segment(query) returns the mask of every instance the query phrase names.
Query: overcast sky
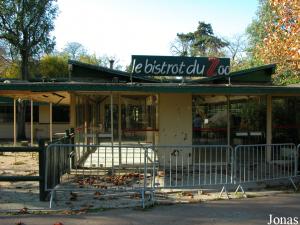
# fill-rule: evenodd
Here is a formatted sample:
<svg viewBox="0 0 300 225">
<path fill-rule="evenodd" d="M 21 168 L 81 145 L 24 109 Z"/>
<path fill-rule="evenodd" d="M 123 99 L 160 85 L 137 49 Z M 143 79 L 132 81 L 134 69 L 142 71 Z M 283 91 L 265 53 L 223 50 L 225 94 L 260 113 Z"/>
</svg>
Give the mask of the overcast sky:
<svg viewBox="0 0 300 225">
<path fill-rule="evenodd" d="M 60 14 L 56 20 L 54 34 L 56 38 L 57 48 L 60 51 L 67 42 L 78 42 L 84 45 L 88 49 L 89 53 L 94 53 L 99 56 L 103 55 L 114 56 L 120 59 L 120 64 L 124 66 L 130 63 L 131 55 L 137 54 L 148 55 L 171 55 L 170 50 L 170 44 L 175 38 L 177 33 L 195 31 L 199 21 L 204 21 L 212 24 L 215 34 L 224 37 L 230 37 L 236 34 L 244 33 L 246 28 L 254 17 L 258 6 L 258 0 L 58 0 Z"/>
</svg>

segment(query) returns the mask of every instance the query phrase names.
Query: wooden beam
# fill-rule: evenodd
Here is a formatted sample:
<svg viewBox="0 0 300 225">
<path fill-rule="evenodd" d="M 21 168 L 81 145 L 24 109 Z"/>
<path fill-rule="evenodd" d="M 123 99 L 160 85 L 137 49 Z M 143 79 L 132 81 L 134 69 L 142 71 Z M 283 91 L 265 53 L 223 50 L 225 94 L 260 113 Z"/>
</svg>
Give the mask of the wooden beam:
<svg viewBox="0 0 300 225">
<path fill-rule="evenodd" d="M 53 133 L 51 132 L 53 132 L 52 125 L 53 127 L 52 120 L 52 104 L 51 101 L 49 105 L 50 107 L 50 116 L 49 114 L 50 120 L 49 131 L 50 141 L 52 142 L 53 137 Z"/>
<path fill-rule="evenodd" d="M 17 139 L 16 124 L 16 100 L 14 97 L 14 107 L 13 111 L 14 115 L 13 114 L 14 118 L 13 123 L 14 139 L 14 146 L 16 146 Z"/>
<path fill-rule="evenodd" d="M 31 131 L 31 146 L 33 146 L 33 100 L 31 100 L 31 121 L 30 119 L 31 127 L 30 125 L 31 129 L 30 128 Z"/>
</svg>

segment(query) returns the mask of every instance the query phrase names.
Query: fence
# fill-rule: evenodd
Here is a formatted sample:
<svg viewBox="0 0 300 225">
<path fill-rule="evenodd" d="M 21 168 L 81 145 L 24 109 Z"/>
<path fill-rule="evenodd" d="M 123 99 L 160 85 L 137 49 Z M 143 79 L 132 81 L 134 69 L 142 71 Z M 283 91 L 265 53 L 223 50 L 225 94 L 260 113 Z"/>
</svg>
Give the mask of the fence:
<svg viewBox="0 0 300 225">
<path fill-rule="evenodd" d="M 289 179 L 296 188 L 292 179 L 298 175 L 298 165 L 300 145 L 288 144 L 256 145 L 240 145 L 233 148 L 227 145 L 158 146 L 146 145 L 124 145 L 104 143 L 97 145 L 91 145 L 73 144 L 72 134 L 49 144 L 46 149 L 41 141 L 39 147 L 1 147 L 0 152 L 39 152 L 39 176 L 0 176 L 0 181 L 40 181 L 40 199 L 44 201 L 47 193 L 51 192 L 50 206 L 55 198 L 57 192 L 70 191 L 97 192 L 104 196 L 119 195 L 139 195 L 138 202 L 145 206 L 145 199 L 148 195 L 150 200 L 153 200 L 153 193 L 160 190 L 179 189 L 200 189 L 204 187 L 213 186 L 226 192 L 226 185 L 242 187 L 248 183 L 263 182 L 279 179 Z"/>
<path fill-rule="evenodd" d="M 297 175 L 297 147 L 293 144 L 275 144 L 269 145 L 263 144 L 261 145 L 247 145 L 237 146 L 235 149 L 234 164 L 235 166 L 234 179 L 236 183 L 256 182 L 270 180 L 286 178 L 293 177 Z"/>
<path fill-rule="evenodd" d="M 0 182 L 3 181 L 15 182 L 22 181 L 38 181 L 39 183 L 39 195 L 40 201 L 44 201 L 46 197 L 46 193 L 44 188 L 45 182 L 45 170 L 44 166 L 45 158 L 45 150 L 44 152 L 45 146 L 44 141 L 40 141 L 38 147 L 0 147 L 0 153 L 8 152 L 17 153 L 23 152 L 30 153 L 37 152 L 39 156 L 39 175 L 37 176 L 31 176 L 25 175 L 27 176 L 21 175 L 15 176 L 13 175 L 9 176 L 5 176 L 1 175 L 0 178 Z"/>
<path fill-rule="evenodd" d="M 96 192 L 102 196 L 132 194 L 139 193 L 141 197 L 141 202 L 144 207 L 145 201 L 145 192 L 152 192 L 154 182 L 152 174 L 153 169 L 150 168 L 154 166 L 155 155 L 154 152 L 140 145 L 116 145 L 106 144 L 96 145 L 66 144 L 55 143 L 49 145 L 46 150 L 46 177 L 51 178 L 45 182 L 45 190 L 51 192 L 50 207 L 52 207 L 52 203 L 56 198 L 57 192 L 70 191 L 68 192 L 81 191 L 87 192 L 90 191 Z"/>
<path fill-rule="evenodd" d="M 156 188 L 160 189 L 165 188 L 189 188 L 200 187 L 206 185 L 218 185 L 232 183 L 232 159 L 233 150 L 230 146 L 224 145 L 194 145 L 192 146 L 155 146 L 154 148 L 157 153 L 158 157 L 157 173 Z"/>
</svg>

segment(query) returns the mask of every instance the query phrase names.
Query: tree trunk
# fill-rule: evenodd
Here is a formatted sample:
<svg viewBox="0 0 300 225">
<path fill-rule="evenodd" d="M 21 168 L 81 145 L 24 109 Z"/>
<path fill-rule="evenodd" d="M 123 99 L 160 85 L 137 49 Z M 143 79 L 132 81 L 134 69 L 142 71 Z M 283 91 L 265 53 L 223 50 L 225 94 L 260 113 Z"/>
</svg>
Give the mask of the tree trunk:
<svg viewBox="0 0 300 225">
<path fill-rule="evenodd" d="M 26 140 L 25 125 L 25 121 L 26 105 L 27 105 L 25 101 L 22 101 L 17 103 L 17 139 L 20 140 Z"/>
<path fill-rule="evenodd" d="M 22 102 L 18 102 L 17 107 L 17 136 L 18 140 L 24 140 L 26 139 L 25 126 L 25 120 L 26 106 L 26 102 L 24 101 L 20 101 Z M 21 50 L 21 80 L 28 80 L 28 67 L 29 55 L 27 50 L 23 50 L 22 52 Z"/>
<path fill-rule="evenodd" d="M 21 51 L 21 80 L 28 80 L 29 76 L 28 75 L 28 68 L 29 64 L 28 66 L 29 56 L 28 51 L 24 50 L 25 51 Z"/>
</svg>

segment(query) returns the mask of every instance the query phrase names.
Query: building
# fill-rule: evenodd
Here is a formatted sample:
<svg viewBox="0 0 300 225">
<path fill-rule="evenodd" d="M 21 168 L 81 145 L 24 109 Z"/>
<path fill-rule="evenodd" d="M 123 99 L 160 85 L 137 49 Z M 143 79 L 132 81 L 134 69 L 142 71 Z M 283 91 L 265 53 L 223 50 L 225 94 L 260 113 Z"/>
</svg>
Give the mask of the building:
<svg viewBox="0 0 300 225">
<path fill-rule="evenodd" d="M 144 190 L 150 185 L 155 188 L 198 188 L 209 185 L 223 185 L 222 193 L 226 189 L 225 185 L 238 185 L 238 190 L 242 184 L 253 182 L 261 182 L 279 179 L 289 179 L 296 188 L 292 178 L 297 177 L 299 168 L 296 144 L 300 143 L 299 86 L 275 86 L 270 78 L 275 71 L 275 65 L 267 65 L 240 71 L 229 73 L 229 59 L 149 56 L 133 56 L 132 73 L 70 61 L 70 75 L 67 81 L 19 82 L 0 82 L 0 96 L 13 98 L 13 129 L 14 143 L 16 143 L 16 107 L 18 99 L 31 101 L 29 127 L 31 143 L 38 137 L 34 135 L 36 127 L 41 124 L 34 124 L 34 102 L 39 102 L 39 120 L 46 121 L 50 141 L 63 132 L 66 126 L 56 130 L 54 123 L 53 106 L 64 105 L 69 106 L 69 111 L 61 112 L 58 117 L 70 116 L 68 128 L 75 128 L 75 145 L 64 145 L 60 143 L 48 146 L 46 153 L 50 163 L 61 161 L 64 166 L 72 161 L 73 167 L 87 169 L 91 172 L 105 170 L 108 175 L 116 169 L 123 172 L 124 168 L 128 168 L 146 177 L 150 174 L 151 181 L 143 180 Z M 58 181 L 61 174 L 54 164 L 48 168 L 49 177 Z"/>
<path fill-rule="evenodd" d="M 70 76 L 68 80 L 63 82 L 56 81 L 44 82 L 1 82 L 0 87 L 0 96 L 44 103 L 34 107 L 39 107 L 39 119 L 37 125 L 37 112 L 33 109 L 33 123 L 31 127 L 28 117 L 27 137 L 32 129 L 33 138 L 49 136 L 51 140 L 55 133 L 61 133 L 68 127 L 65 123 L 58 124 L 60 118 L 68 118 L 67 114 L 70 113 L 69 127 L 73 127 L 78 135 L 83 134 L 88 137 L 85 141 L 90 143 L 110 140 L 114 142 L 141 142 L 157 144 L 182 144 L 186 145 L 199 144 L 226 144 L 235 146 L 239 144 L 278 143 L 290 142 L 299 143 L 299 99 L 300 87 L 294 86 L 277 86 L 272 84 L 271 77 L 275 70 L 275 65 L 267 65 L 231 73 L 227 75 L 219 75 L 185 80 L 183 83 L 181 79 L 156 79 L 152 76 L 139 75 L 86 64 L 70 60 Z M 71 109 L 58 114 L 49 113 L 59 105 L 68 105 Z M 2 129 L 12 130 L 14 126 L 2 124 Z M 9 108 L 10 120 L 13 121 L 13 109 Z M 164 57 L 154 57 L 155 62 L 160 60 Z M 14 131 L 9 131 L 7 137 L 11 137 Z M 198 120 L 198 125 L 193 124 L 194 119 Z M 175 61 L 181 58 L 175 57 L 170 57 Z M 153 61 L 153 55 L 149 58 Z M 140 66 L 137 71 L 142 70 Z"/>
</svg>

